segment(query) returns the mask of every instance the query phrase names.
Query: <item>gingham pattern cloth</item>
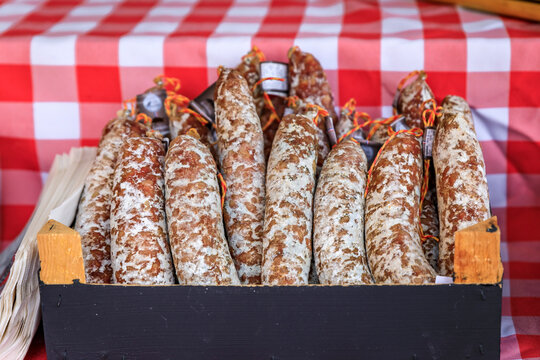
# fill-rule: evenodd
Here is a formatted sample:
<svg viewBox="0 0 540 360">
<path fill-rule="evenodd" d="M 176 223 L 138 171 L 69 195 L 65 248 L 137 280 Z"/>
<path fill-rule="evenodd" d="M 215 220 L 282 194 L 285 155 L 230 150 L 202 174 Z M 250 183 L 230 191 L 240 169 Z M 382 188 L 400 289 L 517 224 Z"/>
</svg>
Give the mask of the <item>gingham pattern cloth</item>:
<svg viewBox="0 0 540 360">
<path fill-rule="evenodd" d="M 342 105 L 351 97 L 356 97 L 359 110 L 368 112 L 374 117 L 391 114 L 391 104 L 398 81 L 413 69 L 424 69 L 428 74 L 428 81 L 439 101 L 447 94 L 460 95 L 468 100 L 473 110 L 476 129 L 485 157 L 493 211 L 498 217 L 502 233 L 502 252 L 504 268 L 501 344 L 501 358 L 506 359 L 540 358 L 540 231 L 533 226 L 540 217 L 540 54 L 540 25 L 439 4 L 401 0 L 379 1 L 320 1 L 252 0 L 97 1 L 4 2 L 0 7 L 0 251 L 16 237 L 30 217 L 55 154 L 68 151 L 73 146 L 96 145 L 103 126 L 121 106 L 121 100 L 131 98 L 152 85 L 152 79 L 159 74 L 176 77 L 182 81 L 181 93 L 190 97 L 197 95 L 216 79 L 218 65 L 235 66 L 252 45 L 256 45 L 272 60 L 285 61 L 288 48 L 295 44 L 317 56 L 326 71 L 338 105 Z M 43 341 L 38 339 L 30 350 L 29 358 L 44 358 Z"/>
</svg>

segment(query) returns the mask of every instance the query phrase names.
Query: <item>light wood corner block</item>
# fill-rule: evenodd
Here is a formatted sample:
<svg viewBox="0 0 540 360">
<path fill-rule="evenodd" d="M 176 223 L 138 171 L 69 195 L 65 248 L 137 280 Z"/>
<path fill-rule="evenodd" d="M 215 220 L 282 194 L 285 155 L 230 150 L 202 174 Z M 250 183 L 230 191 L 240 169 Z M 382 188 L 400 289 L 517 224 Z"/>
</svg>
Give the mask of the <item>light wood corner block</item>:
<svg viewBox="0 0 540 360">
<path fill-rule="evenodd" d="M 454 261 L 455 283 L 468 284 L 494 284 L 498 283 L 502 280 L 503 270 L 500 254 L 500 230 L 497 223 L 497 216 L 455 233 L 455 246 Z"/>
<path fill-rule="evenodd" d="M 79 233 L 55 220 L 49 220 L 38 233 L 37 238 L 38 248 L 41 265 L 41 271 L 40 276 L 42 281 L 46 284 L 72 284 L 73 280 L 77 279 L 82 283 L 86 283 L 82 252 L 81 239 Z"/>
</svg>

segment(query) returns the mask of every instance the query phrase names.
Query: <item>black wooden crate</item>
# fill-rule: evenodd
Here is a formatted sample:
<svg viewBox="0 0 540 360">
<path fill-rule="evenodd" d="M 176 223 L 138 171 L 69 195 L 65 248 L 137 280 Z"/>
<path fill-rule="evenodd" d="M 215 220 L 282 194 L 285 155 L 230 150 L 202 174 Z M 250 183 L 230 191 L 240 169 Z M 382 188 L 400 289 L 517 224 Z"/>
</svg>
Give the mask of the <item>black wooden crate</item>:
<svg viewBox="0 0 540 360">
<path fill-rule="evenodd" d="M 314 359 L 498 359 L 500 352 L 500 322 L 502 291 L 501 285 L 440 285 L 406 286 L 402 285 L 270 287 L 264 286 L 211 286 L 143 286 L 87 285 L 76 282 L 71 285 L 40 285 L 41 300 L 47 355 L 49 359 L 245 359 L 253 360 Z"/>
</svg>

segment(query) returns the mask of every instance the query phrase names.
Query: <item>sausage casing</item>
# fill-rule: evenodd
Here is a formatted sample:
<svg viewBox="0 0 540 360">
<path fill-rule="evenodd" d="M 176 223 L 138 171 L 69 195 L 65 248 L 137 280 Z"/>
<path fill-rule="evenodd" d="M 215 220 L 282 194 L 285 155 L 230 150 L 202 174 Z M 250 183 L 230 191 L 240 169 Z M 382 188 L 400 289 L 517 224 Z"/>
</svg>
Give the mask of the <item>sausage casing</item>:
<svg viewBox="0 0 540 360">
<path fill-rule="evenodd" d="M 243 284 L 255 284 L 260 283 L 260 271 L 262 256 L 262 236 L 264 217 L 265 172 L 264 139 L 259 118 L 255 109 L 251 93 L 244 78 L 237 71 L 229 69 L 223 69 L 217 82 L 215 96 L 215 103 L 217 126 L 219 156 L 222 174 L 227 185 L 224 208 L 225 225 L 231 251 L 238 273 L 240 280 Z"/>
<path fill-rule="evenodd" d="M 170 145 L 165 162 L 165 187 L 167 220 L 171 250 L 179 284 L 192 285 L 236 285 L 240 284 L 225 236 L 223 224 L 220 193 L 218 185 L 216 164 L 208 148 L 198 140 L 188 135 L 179 135 Z"/>
<path fill-rule="evenodd" d="M 131 284 L 174 284 L 174 271 L 167 238 L 164 203 L 164 186 L 163 169 L 164 147 L 161 140 L 151 137 L 129 138 L 124 144 L 114 174 L 113 197 L 111 205 L 111 254 L 113 273 L 113 279 L 116 283 Z"/>
<path fill-rule="evenodd" d="M 106 126 L 99 144 L 97 156 L 85 180 L 85 185 L 79 205 L 74 229 L 81 235 L 81 242 L 87 283 L 112 283 L 112 272 L 110 252 L 110 205 L 112 198 L 112 184 L 114 170 L 121 147 L 126 138 L 143 136 L 149 128 L 142 124 L 121 118 L 117 118 L 109 122 Z"/>
<path fill-rule="evenodd" d="M 477 139 L 470 109 L 464 99 L 456 96 L 447 96 L 442 103 L 443 113 L 438 123 L 433 146 L 433 158 L 436 175 L 437 197 L 440 227 L 439 258 L 440 274 L 446 276 L 452 276 L 454 261 L 454 236 L 455 232 L 490 218 L 489 195 L 483 154 Z"/>
<path fill-rule="evenodd" d="M 372 177 L 367 190 L 365 219 L 366 239 L 366 247 L 370 268 L 376 283 L 417 284 L 434 282 L 436 273 L 425 258 L 421 245 L 419 230 L 420 221 L 419 216 L 420 189 L 422 180 L 422 153 L 420 141 L 409 133 L 400 133 L 389 141 L 372 169 Z"/>
<path fill-rule="evenodd" d="M 313 196 L 315 188 L 315 176 L 317 157 L 317 129 L 313 121 L 302 115 L 292 114 L 284 117 L 280 123 L 273 145 L 268 164 L 266 184 L 266 206 L 264 228 L 262 279 L 263 284 L 274 285 L 300 285 L 307 284 L 310 269 L 312 252 L 312 212 Z"/>
<path fill-rule="evenodd" d="M 317 272 L 321 284 L 368 284 L 373 282 L 368 266 L 364 248 L 364 193 L 366 184 L 367 168 L 366 156 L 360 146 L 354 141 L 349 139 L 340 143 L 331 151 L 324 164 L 318 182 L 315 196 L 314 215 L 314 230 L 313 243 Z"/>
</svg>

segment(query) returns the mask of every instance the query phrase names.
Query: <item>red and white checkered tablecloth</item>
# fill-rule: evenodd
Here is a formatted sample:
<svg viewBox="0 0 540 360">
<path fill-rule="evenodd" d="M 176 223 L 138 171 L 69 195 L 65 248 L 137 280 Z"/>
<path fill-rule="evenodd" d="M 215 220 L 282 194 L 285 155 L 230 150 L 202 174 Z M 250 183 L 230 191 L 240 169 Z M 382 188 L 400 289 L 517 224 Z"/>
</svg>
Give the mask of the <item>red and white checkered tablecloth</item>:
<svg viewBox="0 0 540 360">
<path fill-rule="evenodd" d="M 339 106 L 355 96 L 359 108 L 375 117 L 390 115 L 393 95 L 398 81 L 411 70 L 426 69 L 428 81 L 439 101 L 447 94 L 461 95 L 470 102 L 486 162 L 493 211 L 498 217 L 502 232 L 502 253 L 505 271 L 504 276 L 501 341 L 502 359 L 540 358 L 540 232 L 533 225 L 540 216 L 540 90 L 540 25 L 438 4 L 402 0 L 360 1 L 210 0 L 128 1 L 90 0 L 86 1 L 0 2 L 0 250 L 6 247 L 22 229 L 31 214 L 54 156 L 75 146 L 96 145 L 102 128 L 121 106 L 121 102 L 152 86 L 152 79 L 159 74 L 176 77 L 182 81 L 181 93 L 193 98 L 217 78 L 216 69 L 219 65 L 235 66 L 252 45 L 256 45 L 272 60 L 285 61 L 288 48 L 294 44 L 314 54 L 325 68 Z M 31 349 L 29 358 L 44 358 L 43 342 L 38 340 Z"/>
</svg>

